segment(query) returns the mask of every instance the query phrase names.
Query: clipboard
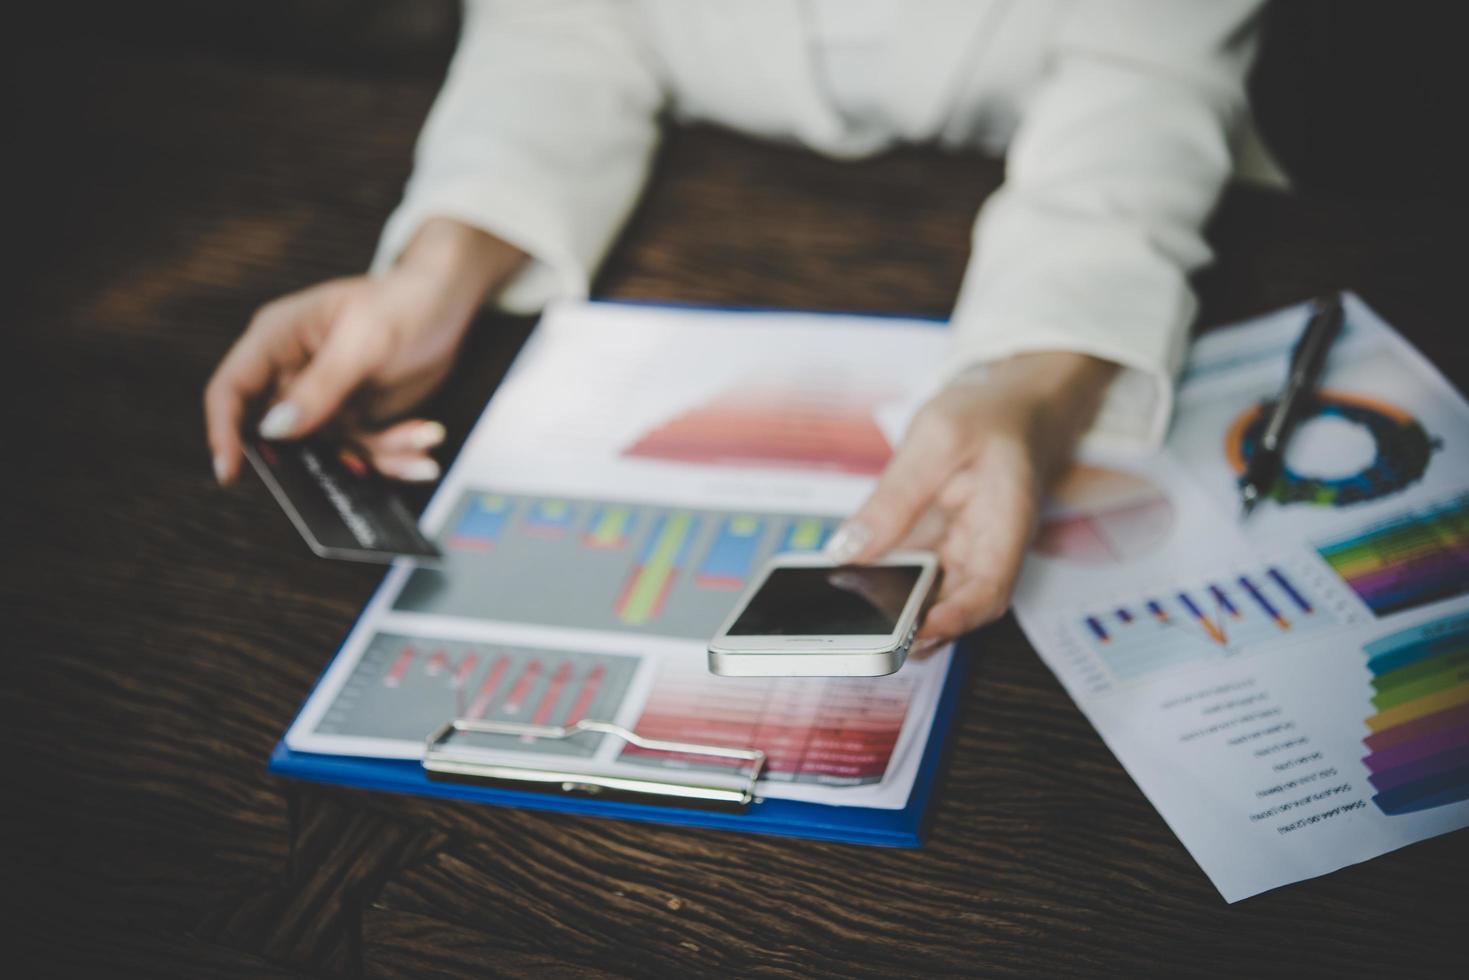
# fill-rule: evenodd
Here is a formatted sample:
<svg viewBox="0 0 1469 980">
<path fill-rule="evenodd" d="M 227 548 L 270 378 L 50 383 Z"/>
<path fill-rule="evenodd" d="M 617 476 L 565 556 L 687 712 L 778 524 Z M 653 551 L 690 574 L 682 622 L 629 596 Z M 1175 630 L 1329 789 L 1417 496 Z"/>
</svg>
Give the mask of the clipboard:
<svg viewBox="0 0 1469 980">
<path fill-rule="evenodd" d="M 632 780 L 642 785 L 600 785 L 582 773 L 564 770 L 470 766 L 468 771 L 450 771 L 445 748 L 455 737 L 484 729 L 446 718 L 437 731 L 425 734 L 424 756 L 418 760 L 339 755 L 292 750 L 282 738 L 268 762 L 270 772 L 300 780 L 543 811 L 558 811 L 680 826 L 703 827 L 893 847 L 919 847 L 931 815 L 934 793 L 969 670 L 968 655 L 962 640 L 949 662 L 906 805 L 898 809 L 835 805 L 758 797 L 758 753 L 739 760 L 756 768 L 744 790 L 722 794 L 697 781 L 699 773 L 689 772 L 687 782 L 664 779 Z M 784 316 L 791 311 L 757 308 L 715 307 L 680 303 L 602 301 L 590 305 Z M 635 731 L 603 731 L 603 736 L 648 741 Z M 571 737 L 575 733 L 539 730 L 535 738 Z M 728 747 L 697 745 L 692 748 L 714 754 L 728 753 Z M 507 381 L 524 368 L 524 361 L 518 357 L 507 376 Z M 527 734 L 526 730 L 497 728 L 488 734 Z M 942 331 L 942 321 L 922 321 L 924 328 Z"/>
<path fill-rule="evenodd" d="M 727 787 L 713 787 L 691 775 L 688 781 L 652 778 L 634 781 L 645 785 L 594 786 L 587 774 L 564 769 L 482 766 L 457 767 L 445 748 L 456 735 L 481 731 L 492 734 L 529 734 L 549 738 L 575 736 L 580 731 L 518 725 L 471 722 L 449 719 L 425 740 L 425 757 L 417 761 L 317 754 L 292 750 L 281 739 L 267 765 L 273 774 L 319 783 L 543 811 L 562 812 L 678 826 L 702 827 L 830 841 L 903 848 L 920 847 L 932 812 L 933 797 L 968 674 L 970 655 L 962 641 L 952 657 L 907 805 L 900 809 L 849 807 L 758 797 L 757 783 L 763 762 L 763 752 L 689 743 L 658 742 L 606 723 L 591 723 L 599 734 L 652 745 L 655 750 L 711 755 L 747 763 L 744 785 L 729 796 Z"/>
</svg>

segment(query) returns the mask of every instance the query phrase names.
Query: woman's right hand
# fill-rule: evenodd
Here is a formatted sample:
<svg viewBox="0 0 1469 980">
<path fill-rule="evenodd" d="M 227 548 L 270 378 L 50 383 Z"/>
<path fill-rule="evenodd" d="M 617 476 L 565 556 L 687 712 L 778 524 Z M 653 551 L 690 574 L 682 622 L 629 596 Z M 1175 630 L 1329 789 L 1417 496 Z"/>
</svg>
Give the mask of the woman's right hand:
<svg viewBox="0 0 1469 980">
<path fill-rule="evenodd" d="M 225 485 L 237 476 L 242 458 L 242 428 L 259 407 L 270 406 L 259 422 L 260 435 L 272 439 L 300 438 L 334 420 L 348 439 L 367 451 L 379 472 L 401 479 L 432 480 L 439 470 L 426 451 L 444 438 L 440 424 L 416 418 L 382 428 L 426 398 L 445 379 L 468 326 L 487 294 L 508 279 L 525 260 L 525 254 L 496 238 L 458 222 L 440 218 L 427 221 L 396 264 L 385 274 L 333 280 L 273 301 L 262 308 L 216 370 L 204 393 L 206 424 L 216 478 Z"/>
</svg>

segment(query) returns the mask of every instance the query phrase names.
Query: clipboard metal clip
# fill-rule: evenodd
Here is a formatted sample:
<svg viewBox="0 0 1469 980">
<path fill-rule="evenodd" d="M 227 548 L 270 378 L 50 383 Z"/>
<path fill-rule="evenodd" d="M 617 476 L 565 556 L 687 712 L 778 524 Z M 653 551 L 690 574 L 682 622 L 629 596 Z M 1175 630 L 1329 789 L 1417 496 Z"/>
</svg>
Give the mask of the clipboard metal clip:
<svg viewBox="0 0 1469 980">
<path fill-rule="evenodd" d="M 742 809 L 755 800 L 755 787 L 766 766 L 766 753 L 761 750 L 645 738 L 624 727 L 607 722 L 583 719 L 570 726 L 552 726 L 523 723 L 455 719 L 443 725 L 426 739 L 422 765 L 431 780 L 480 782 L 588 795 L 599 798 L 645 800 L 649 796 L 670 798 L 684 805 Z M 453 750 L 449 743 L 456 734 L 483 734 L 563 741 L 587 733 L 610 735 L 643 750 L 742 762 L 745 776 L 739 783 L 678 781 L 554 768 L 536 768 L 473 757 L 474 749 Z"/>
</svg>

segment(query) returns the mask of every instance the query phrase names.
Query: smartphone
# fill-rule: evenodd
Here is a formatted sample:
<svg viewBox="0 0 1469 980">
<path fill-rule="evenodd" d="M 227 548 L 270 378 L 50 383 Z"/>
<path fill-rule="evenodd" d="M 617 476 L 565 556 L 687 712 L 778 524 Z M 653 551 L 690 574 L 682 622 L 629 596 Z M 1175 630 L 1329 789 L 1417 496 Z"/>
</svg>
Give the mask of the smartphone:
<svg viewBox="0 0 1469 980">
<path fill-rule="evenodd" d="M 939 571 L 936 556 L 928 551 L 895 552 L 869 565 L 837 565 L 819 554 L 775 555 L 756 578 L 708 646 L 708 662 L 711 673 L 727 676 L 880 676 L 901 668 Z"/>
</svg>

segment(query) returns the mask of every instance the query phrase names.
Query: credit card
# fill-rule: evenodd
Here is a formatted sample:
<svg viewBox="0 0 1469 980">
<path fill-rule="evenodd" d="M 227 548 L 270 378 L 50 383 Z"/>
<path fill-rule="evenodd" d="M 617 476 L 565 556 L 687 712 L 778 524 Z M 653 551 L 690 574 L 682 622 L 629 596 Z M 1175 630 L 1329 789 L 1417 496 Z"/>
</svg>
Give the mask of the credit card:
<svg viewBox="0 0 1469 980">
<path fill-rule="evenodd" d="M 244 447 L 247 457 L 314 553 L 325 558 L 387 563 L 398 557 L 431 561 L 441 558 L 440 550 L 419 531 L 415 517 L 387 481 L 349 448 L 316 440 L 281 442 L 253 440 Z"/>
</svg>

